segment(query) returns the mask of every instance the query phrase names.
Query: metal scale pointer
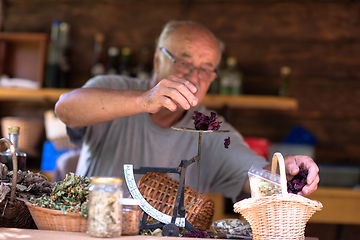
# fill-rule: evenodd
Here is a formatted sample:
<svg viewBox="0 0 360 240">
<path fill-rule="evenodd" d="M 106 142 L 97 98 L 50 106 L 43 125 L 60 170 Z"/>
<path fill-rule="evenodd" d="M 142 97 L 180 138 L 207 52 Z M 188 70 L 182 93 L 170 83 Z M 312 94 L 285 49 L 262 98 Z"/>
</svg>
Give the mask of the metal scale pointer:
<svg viewBox="0 0 360 240">
<path fill-rule="evenodd" d="M 137 169 L 134 169 L 132 164 L 124 164 L 124 176 L 127 187 L 132 197 L 140 201 L 140 207 L 144 212 L 140 227 L 140 230 L 155 228 L 163 228 L 163 235 L 168 236 L 179 236 L 179 227 L 183 227 L 190 231 L 192 230 L 196 230 L 192 224 L 186 220 L 185 216 L 184 195 L 185 180 L 186 168 L 193 163 L 197 161 L 197 181 L 195 201 L 196 202 L 198 197 L 198 193 L 200 169 L 201 149 L 202 133 L 230 132 L 227 130 L 197 130 L 192 128 L 178 127 L 170 127 L 173 129 L 179 131 L 185 131 L 199 133 L 198 146 L 198 155 L 188 160 L 181 160 L 179 166 L 174 168 L 154 167 L 141 167 Z M 180 174 L 179 184 L 173 210 L 173 216 L 163 213 L 156 209 L 149 203 L 145 199 L 140 192 L 135 181 L 134 174 L 145 174 L 149 172 L 174 173 Z M 146 224 L 148 216 L 149 216 L 155 219 L 160 223 L 150 224 Z"/>
</svg>

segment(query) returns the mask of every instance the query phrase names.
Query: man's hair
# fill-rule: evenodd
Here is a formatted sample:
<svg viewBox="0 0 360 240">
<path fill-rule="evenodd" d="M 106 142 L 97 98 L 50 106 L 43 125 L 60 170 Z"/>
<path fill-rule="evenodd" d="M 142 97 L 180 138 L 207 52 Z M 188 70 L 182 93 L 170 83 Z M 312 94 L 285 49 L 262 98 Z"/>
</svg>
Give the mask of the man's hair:
<svg viewBox="0 0 360 240">
<path fill-rule="evenodd" d="M 220 54 L 219 52 L 220 59 L 224 50 L 224 43 L 220 40 L 207 28 L 201 24 L 193 21 L 185 20 L 184 21 L 172 20 L 165 25 L 158 39 L 156 48 L 162 47 L 162 45 L 166 38 L 170 35 L 180 26 L 188 25 L 189 26 L 195 26 L 204 32 L 210 35 L 214 36 L 215 40 L 216 38 L 218 43 Z"/>
</svg>

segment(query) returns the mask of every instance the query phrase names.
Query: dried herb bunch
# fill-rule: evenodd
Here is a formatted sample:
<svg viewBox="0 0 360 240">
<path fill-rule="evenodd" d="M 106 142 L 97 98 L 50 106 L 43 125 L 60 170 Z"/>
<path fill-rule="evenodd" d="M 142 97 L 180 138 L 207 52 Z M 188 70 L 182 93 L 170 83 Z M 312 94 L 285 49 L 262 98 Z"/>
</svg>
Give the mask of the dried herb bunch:
<svg viewBox="0 0 360 240">
<path fill-rule="evenodd" d="M 57 210 L 61 210 L 63 214 L 70 212 L 78 213 L 83 216 L 87 218 L 88 216 L 88 200 L 89 196 L 90 179 L 86 177 L 76 176 L 73 172 L 66 175 L 64 180 L 57 183 L 52 190 L 50 196 L 44 195 L 38 198 L 31 198 L 30 202 L 35 206 L 43 207 Z"/>
<path fill-rule="evenodd" d="M 17 178 L 16 191 L 15 193 L 17 197 L 28 200 L 32 197 L 39 197 L 43 195 L 50 195 L 54 184 L 49 182 L 47 178 L 43 175 L 39 173 L 34 173 L 30 171 L 26 171 L 18 170 L 17 174 Z M 13 171 L 9 171 L 5 164 L 0 163 L 0 203 L 6 199 L 10 199 L 10 194 L 13 177 Z"/>
</svg>

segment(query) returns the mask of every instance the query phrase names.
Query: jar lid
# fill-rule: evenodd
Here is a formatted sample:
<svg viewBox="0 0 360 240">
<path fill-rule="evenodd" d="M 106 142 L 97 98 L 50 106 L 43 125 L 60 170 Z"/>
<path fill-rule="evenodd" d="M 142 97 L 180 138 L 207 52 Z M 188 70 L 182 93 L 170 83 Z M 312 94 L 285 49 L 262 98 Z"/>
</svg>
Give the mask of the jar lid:
<svg viewBox="0 0 360 240">
<path fill-rule="evenodd" d="M 123 181 L 123 180 L 119 178 L 109 177 L 92 177 L 90 178 L 91 182 L 96 183 L 122 183 Z"/>
<path fill-rule="evenodd" d="M 8 126 L 8 133 L 11 134 L 19 134 L 20 128 L 21 127 L 15 126 Z"/>
<path fill-rule="evenodd" d="M 129 198 L 123 198 L 118 201 L 123 205 L 140 205 L 141 201 L 137 199 Z"/>
</svg>

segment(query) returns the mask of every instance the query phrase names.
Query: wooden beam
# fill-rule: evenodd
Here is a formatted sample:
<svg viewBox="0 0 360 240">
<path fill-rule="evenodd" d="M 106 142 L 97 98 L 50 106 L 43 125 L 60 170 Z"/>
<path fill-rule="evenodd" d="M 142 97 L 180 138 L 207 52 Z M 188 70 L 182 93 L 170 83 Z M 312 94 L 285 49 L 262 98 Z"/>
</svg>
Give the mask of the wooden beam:
<svg viewBox="0 0 360 240">
<path fill-rule="evenodd" d="M 291 110 L 295 110 L 298 108 L 298 104 L 297 100 L 293 98 L 289 98 L 274 96 L 251 95 L 229 96 L 223 95 L 219 95 L 207 94 L 202 103 L 209 107 L 221 108 L 225 106 L 232 108 L 243 108 L 266 109 Z"/>
</svg>

